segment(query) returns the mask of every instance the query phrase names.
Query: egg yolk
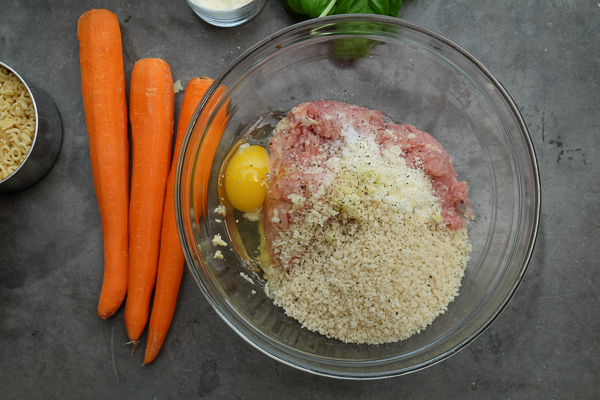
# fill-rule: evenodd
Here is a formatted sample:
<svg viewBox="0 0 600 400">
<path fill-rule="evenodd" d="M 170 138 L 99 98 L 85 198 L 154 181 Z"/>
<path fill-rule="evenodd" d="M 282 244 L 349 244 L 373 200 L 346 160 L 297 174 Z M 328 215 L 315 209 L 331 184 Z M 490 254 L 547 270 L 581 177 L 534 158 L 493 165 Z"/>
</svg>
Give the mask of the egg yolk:
<svg viewBox="0 0 600 400">
<path fill-rule="evenodd" d="M 267 187 L 266 187 L 270 165 L 268 152 L 263 147 L 256 145 L 248 146 L 243 144 L 229 161 L 226 171 L 225 186 L 227 197 L 231 204 L 237 209 L 243 212 L 253 212 L 258 210 L 263 204 L 266 194 Z"/>
</svg>

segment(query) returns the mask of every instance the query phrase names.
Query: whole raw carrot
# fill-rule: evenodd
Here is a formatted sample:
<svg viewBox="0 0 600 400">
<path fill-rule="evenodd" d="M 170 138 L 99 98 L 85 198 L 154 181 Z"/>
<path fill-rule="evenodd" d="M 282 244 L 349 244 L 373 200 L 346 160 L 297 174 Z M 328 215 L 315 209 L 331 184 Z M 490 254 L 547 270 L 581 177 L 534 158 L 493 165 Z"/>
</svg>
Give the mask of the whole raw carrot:
<svg viewBox="0 0 600 400">
<path fill-rule="evenodd" d="M 168 179 L 163 218 L 159 262 L 153 307 L 149 325 L 148 338 L 145 355 L 144 363 L 149 364 L 155 359 L 159 352 L 171 323 L 175 308 L 181 281 L 185 260 L 178 234 L 175 216 L 174 190 L 177 159 L 186 130 L 197 106 L 213 81 L 209 78 L 192 78 L 186 88 L 179 118 L 174 155 Z"/>
<path fill-rule="evenodd" d="M 194 177 L 194 192 L 193 196 L 196 219 L 197 224 L 200 217 L 204 212 L 206 193 L 211 168 L 215 153 L 229 118 L 227 111 L 229 100 L 227 99 L 217 112 L 207 132 L 201 147 L 196 166 Z M 199 119 L 199 125 L 207 124 L 208 117 L 212 114 L 218 103 L 223 99 L 223 95 L 226 88 L 221 86 L 215 90 Z M 192 146 L 198 145 L 194 142 Z"/>
<path fill-rule="evenodd" d="M 82 83 L 82 94 L 87 126 L 90 155 L 94 184 L 101 219 L 104 248 L 104 277 L 98 307 L 98 316 L 105 318 L 112 316 L 121 305 L 126 295 L 127 285 L 128 251 L 129 164 L 129 147 L 127 135 L 127 112 L 121 36 L 118 20 L 115 14 L 107 10 L 95 9 L 84 13 L 78 20 L 77 34 L 80 44 L 80 60 Z"/>
<path fill-rule="evenodd" d="M 150 299 L 156 279 L 160 242 L 161 228 L 168 174 L 170 166 L 174 115 L 174 92 L 172 76 L 168 64 L 161 59 L 151 58 L 138 61 L 134 66 L 131 77 L 130 112 L 133 154 L 132 181 L 129 220 L 129 264 L 128 293 L 125 310 L 125 321 L 129 338 L 136 344 L 147 322 Z"/>
</svg>

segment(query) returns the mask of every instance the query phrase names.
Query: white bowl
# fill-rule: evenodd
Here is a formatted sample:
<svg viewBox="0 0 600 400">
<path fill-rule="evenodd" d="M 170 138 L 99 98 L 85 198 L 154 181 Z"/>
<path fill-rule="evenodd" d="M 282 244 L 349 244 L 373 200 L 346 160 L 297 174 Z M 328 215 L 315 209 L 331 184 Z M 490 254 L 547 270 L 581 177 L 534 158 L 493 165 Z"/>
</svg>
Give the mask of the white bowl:
<svg viewBox="0 0 600 400">
<path fill-rule="evenodd" d="M 187 3 L 198 16 L 205 21 L 213 25 L 221 27 L 232 27 L 240 25 L 251 19 L 258 14 L 265 4 L 266 0 L 252 0 L 247 4 L 238 8 L 227 10 L 218 10 L 205 7 L 192 0 L 187 0 Z"/>
</svg>

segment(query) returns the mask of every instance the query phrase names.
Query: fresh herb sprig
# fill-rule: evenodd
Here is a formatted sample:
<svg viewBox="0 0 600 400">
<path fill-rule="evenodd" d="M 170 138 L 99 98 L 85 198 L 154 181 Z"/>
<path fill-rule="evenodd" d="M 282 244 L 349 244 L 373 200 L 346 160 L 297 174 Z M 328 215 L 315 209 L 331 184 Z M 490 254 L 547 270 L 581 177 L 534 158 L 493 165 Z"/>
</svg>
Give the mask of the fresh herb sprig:
<svg viewBox="0 0 600 400">
<path fill-rule="evenodd" d="M 399 11 L 402 4 L 402 0 L 283 0 L 285 6 L 289 12 L 301 20 L 321 17 L 338 14 L 354 14 L 358 13 L 382 15 L 396 17 L 398 17 Z M 374 45 L 378 43 L 377 41 L 365 38 L 347 38 L 334 41 L 334 46 L 333 53 L 336 58 L 360 58 L 369 54 Z M 381 28 L 381 24 L 373 23 L 347 22 L 339 25 L 340 33 L 362 31 L 368 32 L 369 29 L 376 29 Z"/>
<path fill-rule="evenodd" d="M 346 14 L 361 13 L 383 15 L 397 17 L 403 0 L 283 0 L 285 7 L 295 16 L 299 19 L 303 20 L 337 14 Z"/>
</svg>

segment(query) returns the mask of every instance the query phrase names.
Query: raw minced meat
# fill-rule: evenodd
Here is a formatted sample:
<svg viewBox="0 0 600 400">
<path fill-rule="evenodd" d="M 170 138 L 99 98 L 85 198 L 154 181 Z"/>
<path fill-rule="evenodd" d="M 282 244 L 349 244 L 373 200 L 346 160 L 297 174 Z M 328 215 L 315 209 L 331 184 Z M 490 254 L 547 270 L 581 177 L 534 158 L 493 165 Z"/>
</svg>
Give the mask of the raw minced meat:
<svg viewBox="0 0 600 400">
<path fill-rule="evenodd" d="M 309 329 L 349 342 L 366 343 L 385 343 L 404 339 L 426 327 L 442 312 L 457 294 L 470 251 L 462 210 L 469 211 L 466 182 L 458 182 L 449 155 L 434 138 L 410 125 L 386 124 L 380 112 L 336 102 L 316 101 L 297 106 L 279 123 L 269 143 L 272 173 L 264 206 L 264 227 L 272 263 L 264 266 L 268 290 L 275 303 Z"/>
</svg>

